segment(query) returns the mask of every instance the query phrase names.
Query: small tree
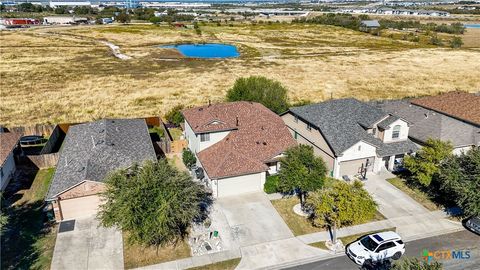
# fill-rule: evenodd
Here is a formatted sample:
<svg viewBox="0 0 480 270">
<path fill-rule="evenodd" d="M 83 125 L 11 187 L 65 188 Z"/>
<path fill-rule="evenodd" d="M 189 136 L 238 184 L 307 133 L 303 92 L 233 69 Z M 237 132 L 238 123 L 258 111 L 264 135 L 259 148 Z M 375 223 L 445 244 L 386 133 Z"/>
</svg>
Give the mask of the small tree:
<svg viewBox="0 0 480 270">
<path fill-rule="evenodd" d="M 329 227 L 332 233 L 332 242 L 336 244 L 336 228 L 343 226 L 347 226 L 364 222 L 370 220 L 375 216 L 377 205 L 369 193 L 364 189 L 362 182 L 356 181 L 352 184 L 337 180 L 333 180 L 331 185 L 311 194 L 309 203 L 314 211 L 314 216 L 313 220 L 315 224 Z"/>
<path fill-rule="evenodd" d="M 192 168 L 192 166 L 196 164 L 196 158 L 192 151 L 189 149 L 187 148 L 183 150 L 182 154 L 182 158 L 183 162 L 188 169 Z"/>
<path fill-rule="evenodd" d="M 129 23 L 131 19 L 130 17 L 131 16 L 126 13 L 120 13 L 116 18 L 117 21 L 121 23 Z"/>
<path fill-rule="evenodd" d="M 453 197 L 455 202 L 461 207 L 466 215 L 473 216 L 480 216 L 480 148 L 476 148 L 457 156 L 449 156 L 441 165 L 438 179 L 442 188 L 448 197 Z"/>
<path fill-rule="evenodd" d="M 260 76 L 253 76 L 246 78 L 240 78 L 236 80 L 234 85 L 227 93 L 227 101 L 251 101 L 260 103 L 274 112 L 278 114 L 287 110 L 289 106 L 288 104 L 287 89 L 279 82 Z"/>
<path fill-rule="evenodd" d="M 177 126 L 184 122 L 184 118 L 182 113 L 181 112 L 184 108 L 184 106 L 182 105 L 178 105 L 174 107 L 165 115 L 166 120 L 170 123 L 174 124 Z"/>
<path fill-rule="evenodd" d="M 444 142 L 440 140 L 428 139 L 425 146 L 424 146 L 417 152 L 415 156 L 409 156 L 405 157 L 404 162 L 404 166 L 412 173 L 412 177 L 421 184 L 425 186 L 429 186 L 433 178 L 438 172 L 441 162 L 452 154 L 453 148 L 452 144 L 449 142 Z"/>
<path fill-rule="evenodd" d="M 464 44 L 461 38 L 461 37 L 456 36 L 451 39 L 453 40 L 450 40 L 450 47 L 453 48 L 459 48 Z"/>
<path fill-rule="evenodd" d="M 141 244 L 145 246 L 154 246 L 158 247 L 177 243 L 185 238 L 193 220 L 202 217 L 201 203 L 210 201 L 209 196 L 202 185 L 192 181 L 190 176 L 184 172 L 180 172 L 172 166 L 164 159 L 156 163 L 148 162 L 141 167 L 136 165 L 128 169 L 116 171 L 106 178 L 106 191 L 100 195 L 105 202 L 101 207 L 98 215 L 102 225 L 106 227 L 116 227 L 128 233 L 127 242 Z"/>
<path fill-rule="evenodd" d="M 442 270 L 443 268 L 442 264 L 436 261 L 431 263 L 425 261 L 421 261 L 416 258 L 406 258 L 396 262 L 395 263 L 391 269 L 392 270 Z M 384 269 L 387 270 L 389 269 Z"/>
<path fill-rule="evenodd" d="M 304 207 L 308 192 L 322 188 L 325 180 L 327 171 L 325 163 L 320 157 L 315 157 L 312 146 L 303 145 L 299 145 L 291 148 L 286 151 L 286 156 L 281 159 L 281 168 L 279 172 L 279 178 L 278 189 L 282 192 L 289 192 L 296 191 L 299 197 L 302 207 Z"/>
</svg>

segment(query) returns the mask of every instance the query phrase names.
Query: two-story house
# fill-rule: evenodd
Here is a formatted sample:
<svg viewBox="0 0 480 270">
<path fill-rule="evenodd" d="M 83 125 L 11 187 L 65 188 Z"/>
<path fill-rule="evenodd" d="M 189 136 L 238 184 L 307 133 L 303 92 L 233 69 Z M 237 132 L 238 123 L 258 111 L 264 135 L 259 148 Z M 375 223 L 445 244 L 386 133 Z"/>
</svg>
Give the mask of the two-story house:
<svg viewBox="0 0 480 270">
<path fill-rule="evenodd" d="M 297 144 L 280 117 L 259 103 L 241 101 L 241 102 L 222 103 L 187 109 L 182 112 L 185 118 L 185 137 L 188 142 L 188 147 L 197 156 L 197 166 L 203 168 L 204 174 L 204 180 L 207 186 L 211 188 L 215 197 L 222 197 L 251 192 L 263 191 L 266 176 L 277 173 L 279 166 L 279 159 L 287 148 Z"/>
<path fill-rule="evenodd" d="M 406 121 L 394 115 L 386 113 L 381 110 L 353 98 L 333 100 L 320 103 L 291 108 L 281 116 L 298 143 L 310 145 L 314 148 L 314 152 L 325 161 L 332 177 L 339 178 L 345 175 L 352 176 L 369 172 L 379 172 L 384 168 L 392 170 L 401 163 L 405 154 L 412 153 L 417 150 L 417 146 L 408 139 L 409 125 Z"/>
</svg>

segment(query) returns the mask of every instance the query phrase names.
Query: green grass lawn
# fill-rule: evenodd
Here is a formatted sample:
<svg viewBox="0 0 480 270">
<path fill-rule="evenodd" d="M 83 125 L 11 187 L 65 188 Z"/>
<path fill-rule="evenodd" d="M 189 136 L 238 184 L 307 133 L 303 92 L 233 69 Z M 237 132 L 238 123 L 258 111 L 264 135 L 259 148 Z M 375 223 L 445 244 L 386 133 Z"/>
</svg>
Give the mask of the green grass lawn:
<svg viewBox="0 0 480 270">
<path fill-rule="evenodd" d="M 216 263 L 198 267 L 188 268 L 188 270 L 232 270 L 236 268 L 236 267 L 239 263 L 241 259 L 242 258 L 237 258 L 229 260 L 228 260 Z"/>
<path fill-rule="evenodd" d="M 124 239 L 123 243 L 124 265 L 125 269 L 130 269 L 150 265 L 171 261 L 189 257 L 191 256 L 190 252 L 190 248 L 187 242 L 183 241 L 174 246 L 161 247 L 158 250 L 154 247 L 144 247 L 140 245 L 134 244 L 128 244 L 126 240 L 128 235 L 124 232 L 123 237 Z"/>
<path fill-rule="evenodd" d="M 344 246 L 351 243 L 355 241 L 361 237 L 365 235 L 370 234 L 388 231 L 396 231 L 396 227 L 392 227 L 390 228 L 389 228 L 381 230 L 371 231 L 363 233 L 346 236 L 342 237 L 338 237 L 339 240 L 341 240 Z M 317 242 L 309 244 L 311 246 L 327 250 L 328 249 L 325 244 L 325 241 L 321 241 L 323 242 Z"/>
<path fill-rule="evenodd" d="M 388 182 L 396 187 L 429 210 L 433 211 L 441 209 L 440 207 L 433 202 L 429 196 L 429 195 L 417 188 L 409 186 L 405 181 L 405 180 L 398 178 L 391 178 L 386 180 L 388 181 Z"/>
<path fill-rule="evenodd" d="M 296 236 L 318 232 L 325 231 L 325 228 L 315 226 L 306 218 L 298 215 L 293 212 L 293 207 L 299 203 L 299 199 L 295 196 L 290 197 L 271 201 L 272 204 L 288 226 L 294 235 Z M 380 212 L 376 211 L 374 218 L 368 222 L 378 221 L 386 219 Z"/>
<path fill-rule="evenodd" d="M 5 193 L 5 207 L 2 209 L 8 217 L 8 223 L 5 229 L 2 233 L 1 242 L 1 269 L 49 269 L 50 267 L 56 236 L 56 228 L 53 223 L 47 221 L 43 212 L 44 203 L 44 199 L 53 175 L 55 169 L 51 168 L 38 171 L 28 170 L 26 176 L 18 179 L 16 183 L 11 183 Z"/>
</svg>

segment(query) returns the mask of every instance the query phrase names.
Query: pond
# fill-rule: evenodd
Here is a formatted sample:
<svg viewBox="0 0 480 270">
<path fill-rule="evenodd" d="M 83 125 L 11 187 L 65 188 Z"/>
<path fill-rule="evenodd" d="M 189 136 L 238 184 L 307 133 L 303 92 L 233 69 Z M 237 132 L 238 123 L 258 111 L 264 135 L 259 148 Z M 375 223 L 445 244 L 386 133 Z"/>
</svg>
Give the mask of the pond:
<svg viewBox="0 0 480 270">
<path fill-rule="evenodd" d="M 463 26 L 467 27 L 465 28 L 480 28 L 480 24 L 467 24 Z"/>
<path fill-rule="evenodd" d="M 186 44 L 168 45 L 160 46 L 160 48 L 172 48 L 177 49 L 180 53 L 186 57 L 197 58 L 230 58 L 239 57 L 240 53 L 238 52 L 237 47 L 233 45 L 213 43 L 206 43 L 204 44 Z"/>
</svg>

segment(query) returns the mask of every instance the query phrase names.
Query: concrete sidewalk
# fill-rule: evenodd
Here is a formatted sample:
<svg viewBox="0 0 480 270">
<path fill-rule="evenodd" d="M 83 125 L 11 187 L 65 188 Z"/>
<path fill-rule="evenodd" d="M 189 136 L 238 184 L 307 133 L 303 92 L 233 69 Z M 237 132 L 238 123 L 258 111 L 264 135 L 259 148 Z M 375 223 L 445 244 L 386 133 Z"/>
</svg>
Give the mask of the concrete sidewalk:
<svg viewBox="0 0 480 270">
<path fill-rule="evenodd" d="M 446 215 L 441 210 L 412 216 L 407 216 L 389 219 L 342 228 L 337 231 L 337 237 L 341 237 L 358 234 L 363 234 L 371 231 L 382 230 L 389 228 L 395 227 L 397 232 L 401 235 L 404 240 L 413 240 L 428 237 L 437 234 L 443 234 L 463 230 L 463 226 L 458 222 L 453 221 L 446 219 Z M 297 236 L 299 240 L 306 244 L 324 241 L 330 239 L 329 231 L 324 231 L 305 235 Z"/>
</svg>

